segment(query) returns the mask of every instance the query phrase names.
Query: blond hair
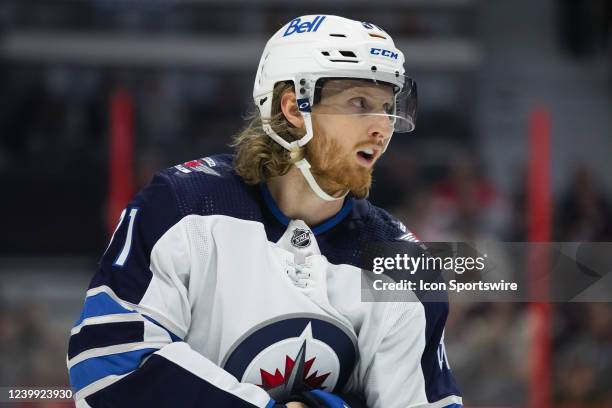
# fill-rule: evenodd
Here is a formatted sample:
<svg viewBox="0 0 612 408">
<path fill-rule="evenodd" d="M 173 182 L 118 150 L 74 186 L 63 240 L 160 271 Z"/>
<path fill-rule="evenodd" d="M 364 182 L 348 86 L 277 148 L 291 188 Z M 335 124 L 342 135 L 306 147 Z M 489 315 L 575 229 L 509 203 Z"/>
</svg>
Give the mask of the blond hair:
<svg viewBox="0 0 612 408">
<path fill-rule="evenodd" d="M 255 184 L 266 181 L 270 178 L 284 175 L 289 171 L 292 164 L 303 157 L 302 151 L 292 153 L 284 148 L 267 135 L 263 128 L 264 123 L 269 124 L 276 133 L 286 141 L 291 142 L 304 136 L 305 130 L 296 128 L 287 120 L 280 107 L 280 101 L 283 94 L 287 92 L 295 92 L 292 81 L 285 81 L 275 85 L 272 98 L 272 114 L 270 118 L 262 118 L 257 107 L 253 105 L 251 111 L 245 119 L 249 122 L 234 138 L 230 146 L 234 148 L 235 153 L 234 166 L 236 172 L 244 179 L 247 184 Z"/>
</svg>

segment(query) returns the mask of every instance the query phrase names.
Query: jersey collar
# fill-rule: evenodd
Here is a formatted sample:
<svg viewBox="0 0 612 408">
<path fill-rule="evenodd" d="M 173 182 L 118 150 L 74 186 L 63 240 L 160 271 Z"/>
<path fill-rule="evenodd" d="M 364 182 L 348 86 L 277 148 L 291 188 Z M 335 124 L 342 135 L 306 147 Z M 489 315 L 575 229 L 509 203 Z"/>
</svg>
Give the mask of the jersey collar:
<svg viewBox="0 0 612 408">
<path fill-rule="evenodd" d="M 350 197 L 345 197 L 342 208 L 333 216 L 321 223 L 311 229 L 315 236 L 325 232 L 337 225 L 350 213 L 353 205 L 353 199 Z M 271 195 L 270 191 L 265 183 L 260 183 L 259 186 L 266 205 L 275 218 L 284 225 L 288 226 L 291 220 L 279 208 Z"/>
</svg>

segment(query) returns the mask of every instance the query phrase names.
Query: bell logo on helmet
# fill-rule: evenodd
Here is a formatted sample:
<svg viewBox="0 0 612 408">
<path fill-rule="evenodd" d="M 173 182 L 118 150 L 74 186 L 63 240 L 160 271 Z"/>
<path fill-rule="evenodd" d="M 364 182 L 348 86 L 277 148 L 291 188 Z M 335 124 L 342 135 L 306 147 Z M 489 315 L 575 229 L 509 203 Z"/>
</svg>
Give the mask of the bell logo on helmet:
<svg viewBox="0 0 612 408">
<path fill-rule="evenodd" d="M 316 16 L 313 21 L 309 22 L 301 22 L 301 18 L 297 18 L 291 21 L 283 35 L 285 37 L 295 33 L 316 32 L 319 27 L 325 18 L 325 16 Z"/>
<path fill-rule="evenodd" d="M 371 48 L 370 53 L 370 54 L 374 55 L 378 55 L 398 60 L 398 53 L 393 52 L 389 50 L 378 48 Z"/>
</svg>

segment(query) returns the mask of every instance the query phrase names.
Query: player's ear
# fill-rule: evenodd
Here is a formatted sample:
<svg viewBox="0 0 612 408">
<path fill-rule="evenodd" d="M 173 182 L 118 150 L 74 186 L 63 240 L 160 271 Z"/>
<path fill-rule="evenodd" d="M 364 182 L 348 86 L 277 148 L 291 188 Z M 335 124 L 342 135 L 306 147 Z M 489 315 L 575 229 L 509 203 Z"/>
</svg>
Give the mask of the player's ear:
<svg viewBox="0 0 612 408">
<path fill-rule="evenodd" d="M 280 102 L 280 107 L 285 117 L 291 124 L 297 128 L 304 128 L 304 119 L 297 107 L 297 103 L 295 93 L 291 91 L 287 91 L 282 94 Z"/>
</svg>

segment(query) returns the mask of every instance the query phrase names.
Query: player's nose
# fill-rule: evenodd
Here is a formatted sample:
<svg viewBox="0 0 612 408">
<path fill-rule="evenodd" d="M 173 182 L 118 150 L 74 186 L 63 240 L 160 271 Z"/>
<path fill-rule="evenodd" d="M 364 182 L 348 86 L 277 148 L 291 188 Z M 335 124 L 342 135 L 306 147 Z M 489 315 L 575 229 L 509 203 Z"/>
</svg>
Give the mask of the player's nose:
<svg viewBox="0 0 612 408">
<path fill-rule="evenodd" d="M 393 125 L 391 121 L 388 116 L 384 115 L 372 115 L 369 119 L 368 134 L 371 139 L 373 138 L 383 143 L 387 141 L 391 136 L 393 132 Z"/>
</svg>

